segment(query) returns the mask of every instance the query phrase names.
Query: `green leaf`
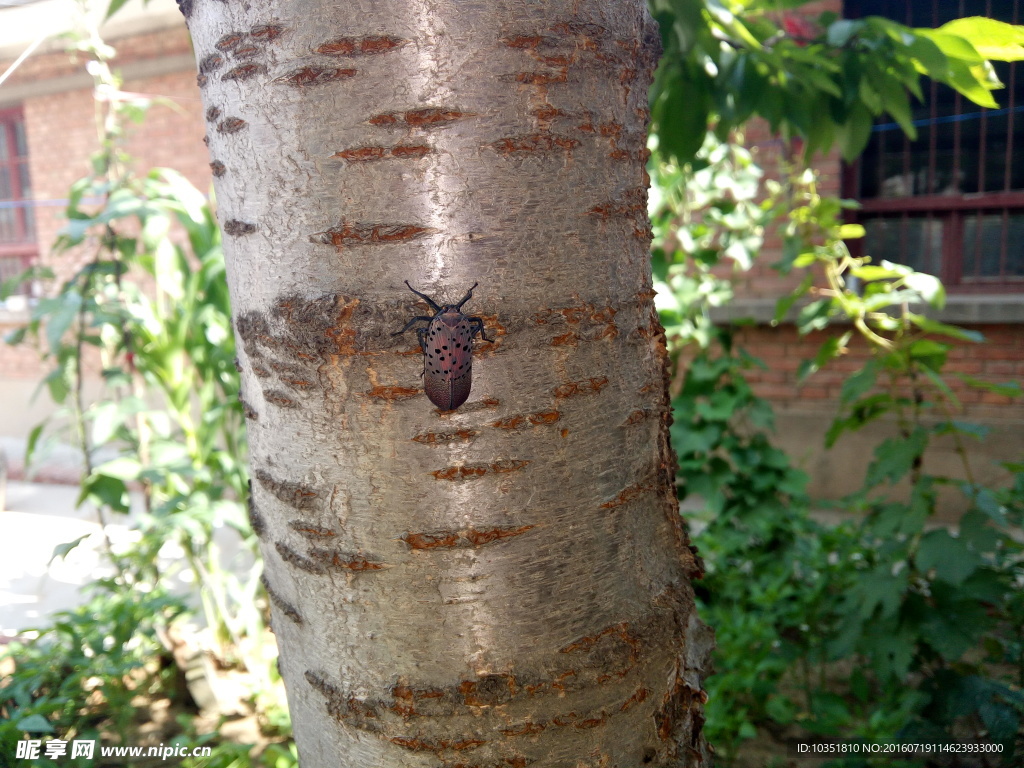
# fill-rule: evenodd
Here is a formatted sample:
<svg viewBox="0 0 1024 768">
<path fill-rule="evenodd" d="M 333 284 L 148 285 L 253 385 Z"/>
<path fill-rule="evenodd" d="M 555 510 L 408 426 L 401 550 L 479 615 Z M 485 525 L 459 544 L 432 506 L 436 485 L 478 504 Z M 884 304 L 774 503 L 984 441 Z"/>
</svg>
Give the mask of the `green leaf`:
<svg viewBox="0 0 1024 768">
<path fill-rule="evenodd" d="M 908 473 L 923 454 L 928 442 L 928 433 L 924 428 L 918 427 L 907 437 L 897 437 L 885 439 L 874 451 L 875 459 L 869 467 L 865 484 L 871 486 L 878 485 L 885 480 L 895 483 Z"/>
<path fill-rule="evenodd" d="M 32 714 L 20 720 L 16 723 L 16 728 L 27 733 L 53 733 L 54 729 L 50 722 L 43 716 L 39 714 Z"/>
<path fill-rule="evenodd" d="M 900 81 L 886 73 L 880 72 L 873 82 L 876 90 L 880 94 L 882 101 L 882 108 L 892 116 L 909 139 L 913 140 L 917 139 L 917 131 L 914 125 L 910 104 L 906 89 Z"/>
<path fill-rule="evenodd" d="M 863 26 L 863 22 L 857 20 L 841 19 L 829 25 L 826 31 L 826 39 L 829 45 L 837 48 L 841 48 L 856 34 L 860 31 Z"/>
<path fill-rule="evenodd" d="M 955 586 L 960 584 L 976 571 L 982 564 L 981 556 L 967 547 L 963 540 L 952 537 L 946 530 L 934 530 L 922 537 L 916 557 L 916 565 L 923 571 L 935 570 L 937 578 Z"/>
<path fill-rule="evenodd" d="M 984 337 L 981 333 L 942 323 L 931 319 L 925 316 L 912 313 L 907 313 L 907 319 L 922 330 L 929 333 L 938 334 L 965 341 L 976 342 L 984 342 Z"/>
<path fill-rule="evenodd" d="M 796 709 L 793 704 L 787 697 L 780 695 L 776 695 L 769 698 L 765 706 L 765 713 L 779 724 L 786 725 L 794 721 L 796 717 Z"/>
<path fill-rule="evenodd" d="M 70 542 L 63 543 L 56 546 L 53 551 L 50 562 L 59 558 L 63 559 L 73 550 L 79 546 L 83 541 L 90 537 L 86 534 Z"/>
<path fill-rule="evenodd" d="M 839 238 L 844 240 L 864 238 L 867 232 L 862 224 L 844 224 L 839 227 L 838 234 Z"/>
<path fill-rule="evenodd" d="M 75 506 L 80 506 L 86 501 L 91 501 L 98 506 L 108 507 L 117 512 L 127 513 L 130 508 L 130 502 L 125 484 L 123 480 L 95 473 L 85 479 L 82 483 L 80 494 Z"/>
<path fill-rule="evenodd" d="M 985 69 L 979 69 L 956 59 L 949 59 L 949 71 L 945 82 L 976 104 L 982 107 L 995 109 L 999 106 L 990 92 L 994 86 Z"/>
<path fill-rule="evenodd" d="M 683 62 L 672 67 L 671 75 L 666 76 L 664 89 L 653 106 L 652 117 L 658 138 L 658 150 L 666 156 L 674 158 L 681 163 L 689 162 L 701 147 L 706 137 L 711 104 L 708 77 L 695 63 Z"/>
<path fill-rule="evenodd" d="M 852 268 L 851 273 L 862 280 L 867 281 L 873 281 L 887 279 L 894 279 L 902 276 L 900 272 L 886 267 L 875 265 L 865 265 Z"/>
<path fill-rule="evenodd" d="M 950 420 L 950 421 L 942 423 L 936 427 L 936 434 L 960 434 L 970 436 L 982 441 L 991 431 L 990 427 L 972 422 L 968 422 L 960 420 Z"/>
<path fill-rule="evenodd" d="M 869 361 L 865 366 L 848 376 L 843 383 L 840 395 L 840 404 L 848 405 L 864 395 L 876 385 L 879 368 L 875 361 Z"/>
<path fill-rule="evenodd" d="M 104 19 L 109 19 L 125 5 L 129 0 L 110 0 Z"/>
<path fill-rule="evenodd" d="M 852 107 L 844 123 L 840 124 L 839 138 L 842 157 L 847 162 L 853 162 L 864 150 L 870 138 L 873 122 L 872 113 L 862 102 L 858 101 Z"/>
<path fill-rule="evenodd" d="M 805 268 L 810 266 L 818 260 L 818 256 L 814 251 L 802 253 L 794 260 L 793 265 L 798 268 Z"/>
<path fill-rule="evenodd" d="M 978 708 L 978 712 L 989 733 L 990 738 L 997 743 L 1006 744 L 1011 744 L 1018 731 L 1021 719 L 1018 708 L 1004 702 L 1009 697 L 996 695 L 985 702 Z"/>
<path fill-rule="evenodd" d="M 45 421 L 38 424 L 30 431 L 25 450 L 24 463 L 26 467 L 30 467 L 40 438 L 43 432 L 46 423 Z"/>
<path fill-rule="evenodd" d="M 957 374 L 960 378 L 971 386 L 980 389 L 996 394 L 1008 397 L 1020 397 L 1022 393 L 1020 382 L 1007 382 L 1003 384 L 982 380 L 975 377 L 964 374 Z"/>
<path fill-rule="evenodd" d="M 950 33 L 944 26 L 937 29 L 918 28 L 914 29 L 914 33 L 933 42 L 946 57 L 972 63 L 981 63 L 985 58 L 970 41 L 959 35 Z"/>
<path fill-rule="evenodd" d="M 819 299 L 809 304 L 802 308 L 798 315 L 797 323 L 800 334 L 806 334 L 812 331 L 824 329 L 828 324 L 831 312 L 832 302 L 830 299 Z"/>
<path fill-rule="evenodd" d="M 922 366 L 921 370 L 929 379 L 943 394 L 956 410 L 960 408 L 960 403 L 959 399 L 942 377 L 939 371 L 940 366 L 934 369 L 928 365 Z M 941 429 L 937 426 L 935 434 L 946 434 L 958 431 L 951 429 Z M 942 365 L 946 361 L 943 353 L 942 360 Z"/>
<path fill-rule="evenodd" d="M 979 55 L 989 60 L 1016 61 L 1024 59 L 1024 28 L 986 17 L 973 16 L 954 20 L 939 27 L 939 31 L 964 39 L 972 45 Z"/>
<path fill-rule="evenodd" d="M 989 624 L 983 608 L 976 604 L 957 600 L 943 610 L 935 610 L 920 627 L 924 640 L 948 661 L 956 661 L 977 644 L 979 637 Z"/>
<path fill-rule="evenodd" d="M 910 627 L 901 627 L 894 621 L 888 621 L 883 626 L 873 627 L 871 633 L 865 636 L 864 652 L 871 657 L 872 665 L 879 676 L 883 678 L 902 680 L 906 675 L 913 661 L 918 639 L 916 634 Z"/>
<path fill-rule="evenodd" d="M 114 459 L 103 464 L 96 468 L 95 473 L 127 482 L 137 480 L 142 471 L 142 465 L 136 458 L 125 456 Z"/>
<path fill-rule="evenodd" d="M 871 619 L 875 614 L 876 609 L 880 609 L 880 617 L 894 616 L 903 599 L 903 594 L 909 580 L 905 569 L 898 574 L 891 573 L 891 568 L 887 563 L 863 575 L 851 593 L 859 607 L 859 614 L 864 619 Z"/>
<path fill-rule="evenodd" d="M 82 296 L 74 292 L 65 292 L 54 300 L 54 310 L 48 313 L 45 319 L 45 333 L 51 349 L 55 353 L 59 350 L 64 336 L 78 315 L 82 302 Z"/>
<path fill-rule="evenodd" d="M 48 388 L 51 398 L 54 402 L 59 404 L 64 402 L 70 390 L 65 371 L 62 366 L 53 370 L 45 377 L 44 381 Z"/>
<path fill-rule="evenodd" d="M 803 361 L 798 376 L 798 381 L 802 384 L 807 377 L 819 370 L 832 360 L 839 356 L 846 347 L 853 333 L 847 332 L 840 337 L 832 337 L 822 343 L 813 361 Z"/>
<path fill-rule="evenodd" d="M 904 285 L 918 293 L 922 299 L 935 308 L 940 309 L 944 307 L 946 298 L 944 287 L 939 279 L 929 274 L 918 272 L 914 272 L 903 277 Z"/>
<path fill-rule="evenodd" d="M 777 324 L 785 320 L 793 306 L 807 291 L 813 284 L 814 276 L 811 274 L 807 274 L 795 290 L 779 299 L 776 304 L 776 308 L 773 320 L 773 324 Z"/>
<path fill-rule="evenodd" d="M 935 43 L 926 37 L 916 35 L 913 41 L 907 48 L 909 54 L 914 58 L 918 71 L 936 79 L 942 79 L 948 74 L 948 65 L 946 57 Z"/>
<path fill-rule="evenodd" d="M 909 357 L 914 361 L 934 371 L 940 370 L 945 363 L 947 355 L 950 349 L 949 345 L 939 343 L 929 339 L 917 339 L 910 344 L 907 350 Z"/>
</svg>

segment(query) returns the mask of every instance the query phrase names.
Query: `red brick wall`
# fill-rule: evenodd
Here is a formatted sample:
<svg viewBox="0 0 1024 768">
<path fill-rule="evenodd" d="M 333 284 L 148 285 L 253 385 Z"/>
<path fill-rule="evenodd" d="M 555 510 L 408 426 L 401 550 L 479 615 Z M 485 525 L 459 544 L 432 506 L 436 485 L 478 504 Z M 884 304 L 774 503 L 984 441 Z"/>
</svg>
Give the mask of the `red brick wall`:
<svg viewBox="0 0 1024 768">
<path fill-rule="evenodd" d="M 42 203 L 36 207 L 37 237 L 42 261 L 52 267 L 60 280 L 72 275 L 89 255 L 81 252 L 52 256 L 48 250 L 64 223 L 64 202 L 71 184 L 89 172 L 90 155 L 99 147 L 94 99 L 90 87 L 25 99 L 23 103 L 34 198 Z M 134 170 L 141 174 L 157 166 L 177 169 L 204 193 L 209 191 L 211 179 L 206 149 L 202 141 L 205 129 L 194 69 L 154 77 L 125 80 L 123 90 L 172 101 L 176 108 L 160 103 L 153 104 L 143 124 L 129 126 L 128 153 L 135 158 Z M 113 65 L 125 68 L 130 75 L 132 65 L 143 60 L 191 53 L 190 41 L 183 24 L 178 28 L 110 41 L 118 53 Z M 13 86 L 84 73 L 84 60 L 62 52 L 29 57 L 8 82 Z M 44 372 L 31 351 L 0 346 L 0 378 L 41 378 Z M 13 326 L 0 324 L 0 334 L 6 333 Z M 0 61 L 0 70 L 10 63 Z"/>
<path fill-rule="evenodd" d="M 844 332 L 842 328 L 800 336 L 793 325 L 785 324 L 777 327 L 759 326 L 741 329 L 737 335 L 737 342 L 764 362 L 767 369 L 752 368 L 747 375 L 756 393 L 787 409 L 836 410 L 842 385 L 848 375 L 862 367 L 871 354 L 866 343 L 857 334 L 852 338 L 848 353 L 807 378 L 803 386 L 798 383 L 797 372 L 802 360 L 813 359 L 824 339 Z M 983 334 L 986 342 L 977 344 L 957 342 L 949 355 L 947 382 L 967 414 L 983 418 L 1009 418 L 1013 414 L 1019 419 L 1024 419 L 1024 410 L 1020 409 L 1019 401 L 970 386 L 954 374 L 961 373 L 992 384 L 1024 380 L 1024 334 L 1017 325 L 983 325 L 969 328 Z"/>
</svg>

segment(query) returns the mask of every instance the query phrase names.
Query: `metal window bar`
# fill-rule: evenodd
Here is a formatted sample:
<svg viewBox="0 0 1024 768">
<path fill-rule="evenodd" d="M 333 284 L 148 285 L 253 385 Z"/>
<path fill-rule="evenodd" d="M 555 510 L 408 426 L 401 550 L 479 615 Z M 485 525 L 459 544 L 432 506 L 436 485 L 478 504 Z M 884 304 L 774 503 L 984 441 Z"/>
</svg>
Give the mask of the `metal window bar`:
<svg viewBox="0 0 1024 768">
<path fill-rule="evenodd" d="M 19 275 L 38 257 L 38 247 L 35 231 L 35 219 L 31 204 L 31 184 L 28 161 L 28 150 L 23 117 L 20 108 L 0 110 L 0 207 L 0 284 Z M 23 285 L 17 290 L 21 293 L 30 293 L 30 285 Z"/>
<path fill-rule="evenodd" d="M 868 166 L 857 164 L 845 170 L 844 191 L 860 198 L 863 207 L 858 217 L 863 224 L 878 218 L 876 243 L 885 243 L 886 252 L 871 254 L 940 274 L 952 290 L 1021 290 L 1024 285 L 1024 242 L 1018 234 L 1024 226 L 1024 169 L 1014 168 L 1016 134 L 1017 112 L 1024 109 L 1024 92 L 1016 63 L 999 66 L 1006 89 L 999 92 L 1005 105 L 997 110 L 981 109 L 936 83 L 924 83 L 925 100 L 915 111 L 922 119 L 913 120 L 920 133 L 916 142 L 885 135 L 899 129 L 895 124 L 877 124 L 864 157 L 871 160 Z M 890 0 L 846 0 L 847 17 L 877 15 L 894 18 L 910 26 L 936 26 L 983 10 L 962 0 L 930 0 L 926 3 L 894 2 Z M 1020 24 L 1022 0 L 1008 0 L 1004 3 L 984 0 L 984 14 Z M 999 155 L 1004 168 L 988 167 Z"/>
</svg>

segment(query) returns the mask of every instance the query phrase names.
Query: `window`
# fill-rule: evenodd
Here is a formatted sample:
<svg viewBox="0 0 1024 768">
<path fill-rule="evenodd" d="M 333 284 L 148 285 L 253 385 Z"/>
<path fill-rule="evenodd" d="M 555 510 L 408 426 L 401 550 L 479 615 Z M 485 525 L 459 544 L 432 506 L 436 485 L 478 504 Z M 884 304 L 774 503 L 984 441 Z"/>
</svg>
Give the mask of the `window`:
<svg viewBox="0 0 1024 768">
<path fill-rule="evenodd" d="M 859 246 L 876 260 L 887 259 L 938 275 L 952 291 L 971 292 L 1024 291 L 1024 66 L 1019 63 L 995 63 L 996 70 L 1006 88 L 995 92 L 1000 109 L 982 109 L 945 86 L 928 81 L 922 82 L 923 102 L 911 101 L 918 138 L 910 142 L 895 123 L 881 121 L 875 125 L 868 146 L 859 161 L 845 171 L 844 188 L 845 196 L 857 198 L 863 206 L 857 217 L 868 233 Z M 847 0 L 845 13 L 852 18 L 874 15 L 887 17 L 911 27 L 934 27 L 963 16 L 982 15 L 1013 23 L 1022 23 L 1022 0 Z"/>
<path fill-rule="evenodd" d="M 35 258 L 38 252 L 28 164 L 28 151 L 24 120 L 20 109 L 0 110 L 0 283 L 20 274 Z"/>
</svg>

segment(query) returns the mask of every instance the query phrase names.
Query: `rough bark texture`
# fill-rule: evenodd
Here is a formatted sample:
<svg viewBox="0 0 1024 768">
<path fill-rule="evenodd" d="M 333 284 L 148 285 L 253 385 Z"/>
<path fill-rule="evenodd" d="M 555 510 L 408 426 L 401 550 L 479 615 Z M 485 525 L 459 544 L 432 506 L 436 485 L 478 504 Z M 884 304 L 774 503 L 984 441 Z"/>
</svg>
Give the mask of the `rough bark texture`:
<svg viewBox="0 0 1024 768">
<path fill-rule="evenodd" d="M 695 616 L 689 579 L 700 572 L 677 514 L 663 335 L 652 301 L 644 161 L 647 88 L 657 56 L 657 33 L 642 1 L 382 0 L 356 3 L 180 0 L 194 38 L 234 306 L 253 463 L 252 521 L 266 556 L 266 580 L 303 767 L 448 766 L 456 768 L 707 765 L 701 683 L 712 638 Z M 457 301 L 474 281 L 480 284 L 465 311 L 483 317 L 492 343 L 476 342 L 471 399 L 455 413 L 438 413 L 422 393 L 422 359 L 413 334 L 389 335 L 427 308 L 406 290 L 404 280 L 439 300 Z"/>
</svg>

